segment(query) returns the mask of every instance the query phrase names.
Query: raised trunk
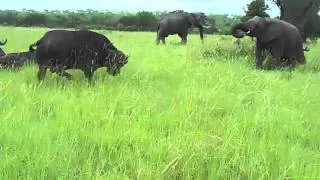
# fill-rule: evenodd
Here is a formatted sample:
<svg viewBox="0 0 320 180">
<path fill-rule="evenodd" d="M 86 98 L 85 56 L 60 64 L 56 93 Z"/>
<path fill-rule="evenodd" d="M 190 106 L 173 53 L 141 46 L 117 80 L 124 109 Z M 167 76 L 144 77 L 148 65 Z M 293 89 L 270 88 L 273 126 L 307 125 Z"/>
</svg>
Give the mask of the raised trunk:
<svg viewBox="0 0 320 180">
<path fill-rule="evenodd" d="M 242 38 L 246 35 L 246 31 L 248 31 L 246 28 L 246 27 L 245 23 L 241 23 L 234 25 L 231 30 L 232 35 L 237 38 Z"/>
</svg>

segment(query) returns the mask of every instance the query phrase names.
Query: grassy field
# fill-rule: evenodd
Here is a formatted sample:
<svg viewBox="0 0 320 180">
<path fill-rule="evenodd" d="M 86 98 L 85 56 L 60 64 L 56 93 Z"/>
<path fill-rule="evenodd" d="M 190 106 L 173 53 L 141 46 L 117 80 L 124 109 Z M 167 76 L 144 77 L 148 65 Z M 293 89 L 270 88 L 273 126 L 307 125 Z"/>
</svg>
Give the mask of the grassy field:
<svg viewBox="0 0 320 180">
<path fill-rule="evenodd" d="M 306 54 L 308 62 L 292 71 L 287 70 L 277 71 L 255 70 L 253 63 L 252 39 L 246 38 L 242 44 L 250 48 L 237 48 L 231 37 L 207 35 L 204 46 L 200 41 L 198 35 L 191 35 L 186 46 L 179 45 L 179 38 L 174 36 L 168 38 L 166 46 L 155 46 L 155 33 L 102 31 L 117 47 L 130 55 L 129 61 L 118 78 L 108 76 L 105 69 L 100 69 L 94 74 L 95 85 L 88 85 L 82 71 L 70 71 L 76 79 L 69 81 L 48 72 L 45 80 L 41 85 L 36 78 L 37 66 L 28 66 L 16 71 L 0 70 L 0 179 L 235 179 L 297 179 L 320 178 L 320 45 L 310 45 L 311 51 Z M 47 29 L 0 27 L 0 39 L 8 37 L 8 44 L 3 48 L 6 52 L 27 51 L 29 45 L 39 39 Z"/>
</svg>

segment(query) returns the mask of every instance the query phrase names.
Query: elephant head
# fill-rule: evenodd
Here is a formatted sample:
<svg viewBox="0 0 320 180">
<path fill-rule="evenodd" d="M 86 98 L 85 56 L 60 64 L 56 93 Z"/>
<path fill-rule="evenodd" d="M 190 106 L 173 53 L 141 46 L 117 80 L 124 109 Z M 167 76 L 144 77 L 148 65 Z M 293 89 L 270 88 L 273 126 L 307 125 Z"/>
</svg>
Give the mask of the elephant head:
<svg viewBox="0 0 320 180">
<path fill-rule="evenodd" d="M 6 44 L 7 43 L 7 39 L 6 38 L 4 42 L 1 42 L 0 40 L 0 45 L 2 46 Z"/>
<path fill-rule="evenodd" d="M 259 38 L 262 34 L 263 33 L 266 22 L 266 19 L 261 17 L 256 16 L 246 21 L 248 22 L 242 22 L 237 24 L 232 27 L 231 31 L 233 36 L 237 38 L 242 38 L 246 35 L 250 36 L 251 37 L 255 37 Z"/>
<path fill-rule="evenodd" d="M 189 22 L 192 26 L 197 27 L 199 28 L 200 36 L 201 40 L 203 40 L 203 28 L 207 28 L 209 27 L 205 26 L 205 21 L 206 17 L 204 13 L 190 13 L 188 18 Z"/>
</svg>

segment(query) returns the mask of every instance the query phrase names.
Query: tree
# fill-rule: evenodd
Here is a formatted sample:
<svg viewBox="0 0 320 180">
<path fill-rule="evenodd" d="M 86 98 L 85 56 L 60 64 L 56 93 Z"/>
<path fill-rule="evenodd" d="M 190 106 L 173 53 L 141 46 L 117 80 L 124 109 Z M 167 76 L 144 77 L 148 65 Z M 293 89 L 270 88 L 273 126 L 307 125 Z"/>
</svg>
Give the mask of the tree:
<svg viewBox="0 0 320 180">
<path fill-rule="evenodd" d="M 137 16 L 137 24 L 141 30 L 156 30 L 156 26 L 157 20 L 154 14 L 150 12 L 142 11 L 143 12 L 138 12 L 136 16 Z"/>
<path fill-rule="evenodd" d="M 320 0 L 269 0 L 278 6 L 280 10 L 280 19 L 284 20 L 291 23 L 296 26 L 299 30 L 305 41 L 307 37 L 310 37 L 315 34 L 316 29 L 312 28 L 318 26 L 317 24 L 318 14 L 320 4 Z"/>
<path fill-rule="evenodd" d="M 130 26 L 137 25 L 138 23 L 138 21 L 137 16 L 130 14 L 123 16 L 119 19 L 119 23 L 123 24 L 125 26 Z"/>
<path fill-rule="evenodd" d="M 245 11 L 246 15 L 241 18 L 242 21 L 246 21 L 251 18 L 255 16 L 266 17 L 270 17 L 267 13 L 266 11 L 270 8 L 269 7 L 265 2 L 265 0 L 254 0 L 249 4 L 247 4 L 247 10 Z"/>
</svg>

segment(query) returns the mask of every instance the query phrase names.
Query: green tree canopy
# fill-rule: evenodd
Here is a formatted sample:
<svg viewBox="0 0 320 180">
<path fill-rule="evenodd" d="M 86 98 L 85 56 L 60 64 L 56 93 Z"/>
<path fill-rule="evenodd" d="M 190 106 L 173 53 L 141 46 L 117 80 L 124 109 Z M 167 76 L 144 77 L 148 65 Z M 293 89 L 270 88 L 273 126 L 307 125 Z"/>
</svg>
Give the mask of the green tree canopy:
<svg viewBox="0 0 320 180">
<path fill-rule="evenodd" d="M 269 9 L 269 8 L 267 4 L 266 5 L 265 0 L 253 0 L 251 3 L 247 4 L 247 10 L 245 11 L 246 15 L 240 19 L 243 21 L 246 21 L 251 18 L 255 16 L 265 17 L 269 17 L 269 13 L 268 15 L 266 11 Z"/>
<path fill-rule="evenodd" d="M 269 0 L 274 3 L 279 7 L 280 11 L 280 19 L 287 21 L 297 26 L 301 33 L 304 38 L 310 37 L 320 33 L 318 28 L 320 24 L 319 23 L 319 15 L 318 15 L 320 4 L 320 0 Z"/>
</svg>

